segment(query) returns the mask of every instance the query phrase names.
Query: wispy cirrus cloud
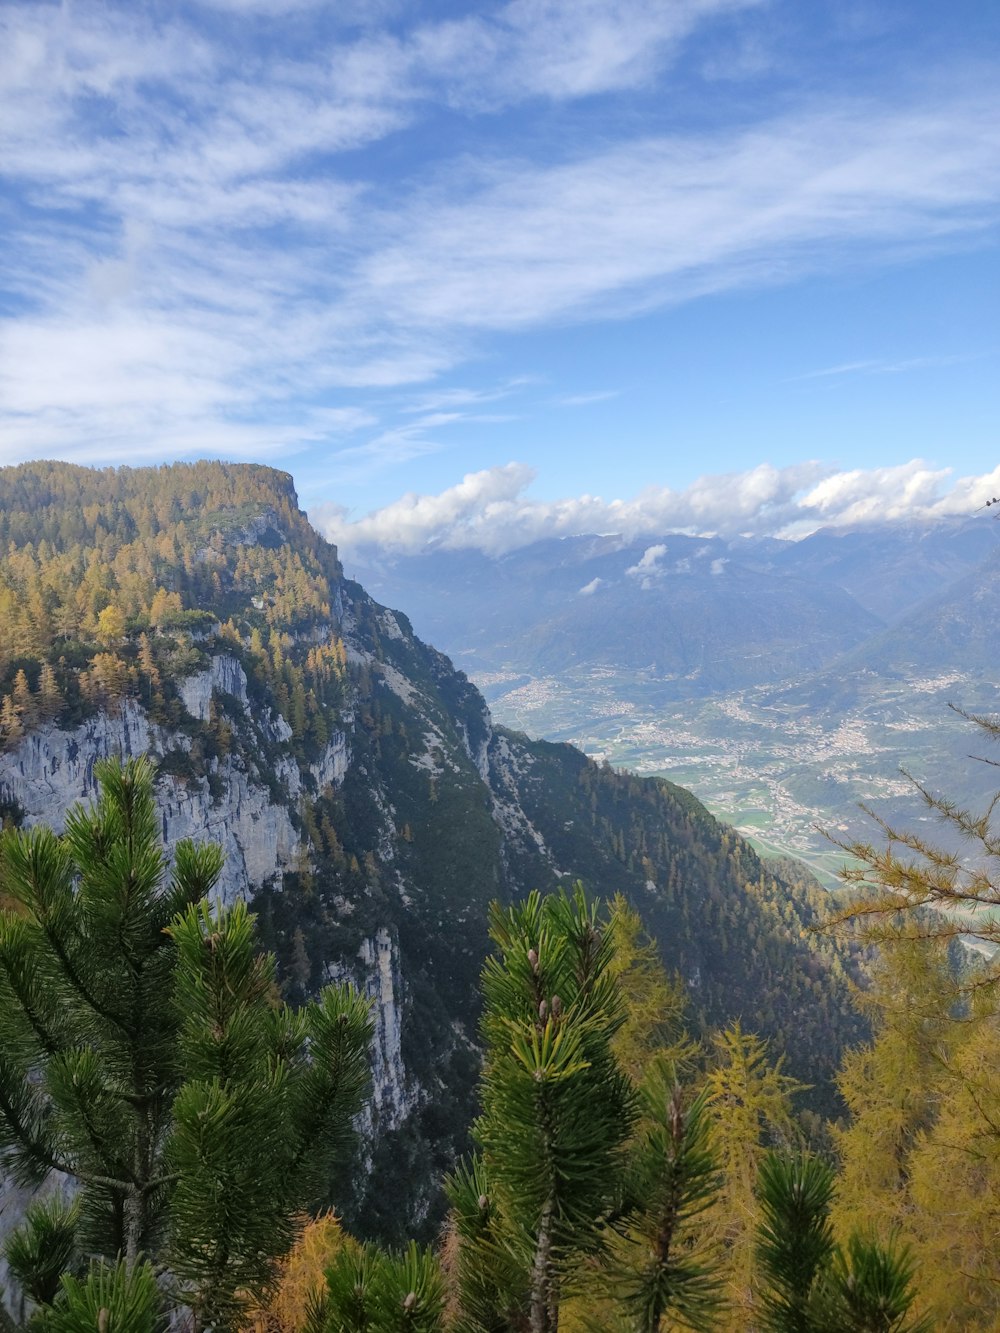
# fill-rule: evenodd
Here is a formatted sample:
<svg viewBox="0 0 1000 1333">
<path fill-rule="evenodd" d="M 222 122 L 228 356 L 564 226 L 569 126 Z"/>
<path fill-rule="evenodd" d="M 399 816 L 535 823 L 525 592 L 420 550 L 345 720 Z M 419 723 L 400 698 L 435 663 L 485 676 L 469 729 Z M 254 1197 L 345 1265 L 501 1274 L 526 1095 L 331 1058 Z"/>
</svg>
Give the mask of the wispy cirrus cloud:
<svg viewBox="0 0 1000 1333">
<path fill-rule="evenodd" d="M 901 374 L 949 366 L 980 359 L 991 353 L 983 352 L 975 356 L 963 355 L 930 355 L 895 359 L 879 358 L 857 360 L 823 368 L 793 377 L 789 382 L 797 382 L 860 375 L 878 375 Z"/>
<path fill-rule="evenodd" d="M 348 554 L 412 555 L 436 548 L 474 548 L 496 555 L 545 538 L 610 532 L 629 539 L 678 531 L 701 535 L 801 537 L 819 528 L 900 521 L 925 521 L 974 514 L 1000 487 L 1000 466 L 983 476 L 955 477 L 949 469 L 932 469 L 919 459 L 906 464 L 887 468 L 840 470 L 816 461 L 780 468 L 764 464 L 741 473 L 702 477 L 683 491 L 652 485 L 629 501 L 584 495 L 552 501 L 534 500 L 526 494 L 536 476 L 532 468 L 513 463 L 467 475 L 462 482 L 435 495 L 410 494 L 364 517 L 352 518 L 344 508 L 330 505 L 314 507 L 311 517 Z M 653 543 L 627 572 L 645 588 L 665 573 L 666 545 Z M 580 593 L 591 595 L 597 586 L 586 586 Z M 724 562 L 711 572 L 722 574 Z"/>
<path fill-rule="evenodd" d="M 621 390 L 615 389 L 597 390 L 582 393 L 561 395 L 554 400 L 556 405 L 566 407 L 585 407 L 601 402 L 610 400 L 620 396 Z"/>
<path fill-rule="evenodd" d="M 868 104 L 797 113 L 735 133 L 658 137 L 620 143 L 603 153 L 542 166 L 497 162 L 484 183 L 481 169 L 466 189 L 452 177 L 447 190 L 414 200 L 399 222 L 405 241 L 390 236 L 359 265 L 358 280 L 401 322 L 451 328 L 514 330 L 548 320 L 629 314 L 725 288 L 779 280 L 856 258 L 860 248 L 886 256 L 896 248 L 929 249 L 973 235 L 1000 218 L 1000 95 L 981 99 L 947 96 L 934 106 L 889 109 Z"/>
<path fill-rule="evenodd" d="M 401 410 L 406 414 L 414 414 L 447 410 L 458 410 L 463 412 L 506 399 L 524 390 L 535 382 L 531 377 L 523 376 L 507 380 L 486 388 L 476 388 L 465 386 L 430 391 L 419 394 Z"/>
<path fill-rule="evenodd" d="M 10 4 L 0 11 L 0 159 L 4 174 L 4 312 L 0 329 L 0 462 L 45 454 L 85 458 L 288 451 L 324 440 L 340 470 L 386 467 L 430 448 L 446 423 L 408 422 L 378 394 L 400 386 L 427 384 L 479 354 L 492 336 L 578 321 L 621 317 L 730 288 L 778 282 L 874 254 L 883 259 L 966 243 L 1000 218 L 1000 93 L 961 93 L 962 80 L 880 100 L 815 97 L 748 123 L 638 134 L 627 117 L 600 136 L 563 143 L 530 134 L 453 150 L 420 138 L 422 124 L 445 114 L 472 128 L 517 106 L 577 103 L 647 87 L 672 67 L 688 40 L 714 23 L 765 7 L 765 0 L 520 0 L 455 19 L 430 21 L 400 6 L 316 5 L 304 0 L 205 0 L 163 15 L 141 5 Z M 418 414 L 475 410 L 491 393 L 443 385 L 428 389 Z M 385 171 L 378 157 L 409 132 L 416 149 L 411 169 Z M 596 401 L 595 393 L 564 397 L 564 406 Z"/>
</svg>

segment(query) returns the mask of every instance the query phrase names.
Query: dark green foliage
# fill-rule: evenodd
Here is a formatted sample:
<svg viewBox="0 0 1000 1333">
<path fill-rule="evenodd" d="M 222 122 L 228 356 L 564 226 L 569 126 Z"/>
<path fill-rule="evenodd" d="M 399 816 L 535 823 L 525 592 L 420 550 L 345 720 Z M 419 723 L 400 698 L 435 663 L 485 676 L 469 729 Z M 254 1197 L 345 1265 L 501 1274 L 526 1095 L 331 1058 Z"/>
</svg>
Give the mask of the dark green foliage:
<svg viewBox="0 0 1000 1333">
<path fill-rule="evenodd" d="M 62 1275 L 71 1271 L 77 1260 L 77 1231 L 79 1216 L 79 1203 L 68 1201 L 60 1195 L 36 1201 L 27 1208 L 24 1221 L 9 1234 L 2 1249 L 11 1275 L 26 1297 L 36 1305 L 50 1305 L 55 1298 Z"/>
<path fill-rule="evenodd" d="M 422 1250 L 412 1242 L 401 1254 L 386 1253 L 371 1245 L 343 1249 L 327 1273 L 327 1292 L 312 1313 L 308 1333 L 437 1333 L 441 1329 L 445 1302 L 445 1283 L 438 1261 L 430 1250 Z"/>
<path fill-rule="evenodd" d="M 835 1185 L 834 1169 L 818 1159 L 803 1156 L 790 1158 L 771 1153 L 764 1160 L 757 1180 L 763 1220 L 758 1232 L 760 1325 L 764 1333 L 928 1333 L 934 1324 L 928 1319 L 910 1320 L 908 1316 L 915 1294 L 913 1286 L 914 1264 L 907 1250 L 852 1233 L 845 1247 L 835 1245 L 829 1220 L 829 1209 Z"/>
<path fill-rule="evenodd" d="M 834 1187 L 834 1171 L 826 1162 L 807 1156 L 787 1157 L 772 1152 L 762 1160 L 758 1180 L 762 1219 L 758 1233 L 757 1255 L 762 1281 L 761 1297 L 762 1327 L 772 1333 L 811 1333 L 815 1325 L 809 1309 L 816 1280 L 831 1263 L 835 1245 L 828 1214 Z"/>
<path fill-rule="evenodd" d="M 164 1333 L 168 1323 L 160 1313 L 161 1296 L 151 1264 L 144 1262 L 129 1269 L 123 1259 L 114 1265 L 98 1259 L 92 1262 L 88 1275 L 82 1280 L 69 1275 L 63 1277 L 60 1291 L 52 1308 L 45 1312 L 40 1323 L 41 1333 Z"/>
<path fill-rule="evenodd" d="M 533 1259 L 541 1242 L 547 1244 L 555 1268 L 599 1246 L 600 1223 L 613 1203 L 613 1189 L 634 1115 L 633 1093 L 611 1054 L 610 1042 L 624 1018 L 619 991 L 610 973 L 611 941 L 598 919 L 596 903 L 588 905 L 579 886 L 572 896 L 531 894 L 525 903 L 491 913 L 491 937 L 498 952 L 487 959 L 482 982 L 486 1009 L 482 1028 L 488 1052 L 481 1089 L 483 1112 L 473 1129 L 507 1222 Z"/>
<path fill-rule="evenodd" d="M 218 847 L 178 843 L 170 876 L 157 837 L 150 766 L 143 760 L 97 765 L 100 795 L 96 806 L 71 810 L 61 839 L 45 828 L 6 833 L 0 843 L 0 883 L 15 905 L 0 915 L 0 1137 L 4 1165 L 24 1181 L 39 1181 L 54 1167 L 77 1181 L 82 1251 L 126 1260 L 129 1283 L 116 1297 L 131 1309 L 140 1254 L 161 1257 L 201 1327 L 232 1325 L 248 1300 L 266 1290 L 294 1232 L 292 1216 L 325 1190 L 333 1164 L 343 1158 L 368 1081 L 369 1005 L 349 987 L 328 987 L 314 1003 L 294 1012 L 277 999 L 274 958 L 259 954 L 252 917 L 244 905 L 212 910 L 206 900 L 222 865 Z M 72 1248 L 68 1224 L 40 1209 L 12 1242 L 16 1271 L 39 1298 Z M 85 1285 L 66 1288 L 67 1311 L 119 1278 L 97 1269 Z"/>
<path fill-rule="evenodd" d="M 169 881 L 157 834 L 149 766 L 143 761 L 97 765 L 101 791 L 96 806 L 71 810 L 61 839 L 44 827 L 6 833 L 0 843 L 0 883 L 16 907 L 0 914 L 0 1144 L 6 1169 L 26 1183 L 40 1180 L 53 1166 L 79 1181 L 84 1242 L 110 1255 L 147 1248 L 156 1233 L 163 1197 L 155 1158 L 166 1131 L 177 1080 L 175 1016 L 170 1002 L 176 957 L 165 928 L 179 910 L 209 894 L 222 865 L 219 848 L 179 843 Z"/>
<path fill-rule="evenodd" d="M 528 1317 L 529 1294 L 524 1279 L 523 1267 L 505 1243 L 503 1219 L 491 1190 L 482 1156 L 475 1155 L 469 1161 L 461 1163 L 448 1179 L 447 1190 L 451 1208 L 451 1222 L 458 1240 L 456 1273 L 461 1310 L 460 1327 L 464 1333 L 505 1333 L 512 1328 L 524 1328 Z"/>
<path fill-rule="evenodd" d="M 625 1216 L 620 1239 L 614 1247 L 608 1273 L 610 1291 L 637 1333 L 658 1333 L 667 1317 L 676 1326 L 698 1330 L 712 1329 L 722 1303 L 715 1255 L 701 1242 L 698 1220 L 719 1192 L 719 1169 L 710 1146 L 710 1126 L 704 1093 L 686 1106 L 672 1069 L 663 1059 L 654 1060 L 640 1089 L 641 1125 L 630 1151 L 625 1182 Z"/>
<path fill-rule="evenodd" d="M 312 1311 L 307 1333 L 355 1333 L 364 1333 L 371 1328 L 374 1320 L 376 1295 L 375 1290 L 377 1274 L 382 1256 L 374 1245 L 364 1245 L 354 1249 L 343 1248 L 326 1273 L 327 1291 Z"/>
<path fill-rule="evenodd" d="M 570 1300 L 577 1325 L 626 1333 L 658 1333 L 669 1328 L 713 1329 L 723 1308 L 720 1255 L 703 1236 L 703 1215 L 717 1200 L 721 1179 L 712 1146 L 706 1094 L 685 1100 L 667 1056 L 651 1052 L 638 1088 L 616 1062 L 613 1041 L 626 1015 L 625 988 L 615 952 L 617 935 L 577 885 L 572 893 L 533 894 L 513 907 L 492 906 L 490 924 L 494 950 L 483 970 L 485 1062 L 480 1091 L 483 1110 L 472 1131 L 480 1151 L 450 1176 L 446 1189 L 452 1206 L 449 1263 L 457 1295 L 456 1329 L 463 1333 L 555 1333 L 565 1301 Z"/>
<path fill-rule="evenodd" d="M 173 1131 L 166 1150 L 167 1165 L 177 1179 L 171 1202 L 170 1264 L 182 1284 L 183 1298 L 207 1325 L 233 1318 L 244 1302 L 244 1292 L 263 1289 L 271 1278 L 274 1257 L 287 1251 L 294 1237 L 293 1208 L 312 1203 L 326 1181 L 326 1173 L 350 1140 L 350 1119 L 359 1107 L 369 1081 L 367 1047 L 372 1030 L 367 1003 L 347 986 L 326 988 L 317 1002 L 298 1012 L 273 1004 L 274 961 L 256 951 L 252 917 L 241 903 L 219 918 L 203 903 L 189 909 L 171 928 L 179 959 L 175 1006 L 183 1017 L 179 1040 L 180 1061 L 188 1076 L 173 1104 Z"/>
<path fill-rule="evenodd" d="M 491 909 L 490 932 L 495 948 L 483 971 L 485 1063 L 480 1092 L 483 1110 L 473 1129 L 482 1160 L 451 1182 L 450 1193 L 463 1218 L 460 1226 L 488 1266 L 485 1281 L 475 1277 L 470 1292 L 469 1329 L 491 1328 L 499 1312 L 482 1308 L 492 1288 L 501 1302 L 501 1310 L 526 1305 L 532 1333 L 547 1333 L 557 1326 L 560 1288 L 584 1258 L 603 1252 L 607 1220 L 618 1200 L 626 1141 L 635 1117 L 634 1092 L 612 1055 L 611 1040 L 625 1018 L 620 993 L 611 969 L 612 943 L 596 909 L 578 885 L 573 894 L 533 895 L 515 907 Z M 514 1268 L 497 1265 L 488 1253 L 496 1243 L 508 1249 Z M 469 1192 L 477 1186 L 483 1190 L 476 1221 Z"/>
<path fill-rule="evenodd" d="M 907 1315 L 914 1298 L 915 1263 L 906 1250 L 892 1245 L 886 1247 L 873 1240 L 852 1234 L 845 1249 L 838 1249 L 829 1275 L 818 1293 L 818 1324 L 824 1333 L 927 1333 L 933 1328 L 933 1319 L 910 1320 Z"/>
</svg>

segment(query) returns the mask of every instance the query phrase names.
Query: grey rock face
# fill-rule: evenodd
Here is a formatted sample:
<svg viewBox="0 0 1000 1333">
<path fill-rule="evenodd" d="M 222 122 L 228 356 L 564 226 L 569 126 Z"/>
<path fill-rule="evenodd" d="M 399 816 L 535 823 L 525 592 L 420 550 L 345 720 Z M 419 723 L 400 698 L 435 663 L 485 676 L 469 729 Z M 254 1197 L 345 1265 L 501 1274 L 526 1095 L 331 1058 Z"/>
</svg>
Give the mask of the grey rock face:
<svg viewBox="0 0 1000 1333">
<path fill-rule="evenodd" d="M 181 779 L 162 773 L 155 786 L 163 840 L 168 849 L 184 837 L 217 842 L 225 849 L 226 861 L 218 892 L 226 904 L 249 895 L 268 878 L 278 876 L 293 863 L 299 841 L 287 808 L 298 799 L 303 777 L 293 759 L 282 757 L 275 766 L 274 778 L 288 803 L 276 803 L 270 786 L 261 782 L 238 753 L 213 762 L 212 785 L 221 796 L 214 796 L 207 780 Z M 161 755 L 190 749 L 189 737 L 153 725 L 137 701 L 128 699 L 112 709 L 98 714 L 70 732 L 48 724 L 27 735 L 16 748 L 0 756 L 0 797 L 19 806 L 26 826 L 43 823 L 61 831 L 70 806 L 95 795 L 94 763 L 110 755 L 126 758 L 148 753 Z M 206 720 L 215 680 L 246 688 L 246 678 L 234 657 L 213 658 L 213 668 L 183 682 L 185 705 L 195 718 Z M 265 725 L 273 739 L 276 728 L 269 721 Z M 226 691 L 240 697 L 236 688 Z"/>
<path fill-rule="evenodd" d="M 281 755 L 271 768 L 271 782 L 265 782 L 241 748 L 211 763 L 211 780 L 181 779 L 161 773 L 155 786 L 163 842 L 168 850 L 184 838 L 217 842 L 227 854 L 218 894 L 225 904 L 248 898 L 267 881 L 278 883 L 302 851 L 301 838 L 290 817 L 305 783 L 313 790 L 341 784 L 351 763 L 348 732 L 335 731 L 320 759 L 304 773 L 291 755 Z M 71 806 L 96 794 L 94 763 L 109 756 L 161 755 L 190 749 L 190 737 L 152 724 L 140 704 L 131 698 L 66 732 L 51 724 L 36 729 L 0 758 L 0 799 L 17 804 L 26 826 L 44 823 L 60 831 Z M 351 977 L 373 1001 L 377 1032 L 373 1047 L 373 1122 L 384 1128 L 396 1128 L 412 1108 L 416 1094 L 408 1084 L 401 1053 L 401 973 L 389 932 L 383 927 L 364 943 Z M 213 696 L 226 695 L 238 700 L 249 720 L 268 742 L 281 744 L 291 733 L 284 719 L 268 711 L 252 711 L 244 669 L 233 655 L 225 653 L 213 657 L 208 668 L 177 683 L 187 712 L 198 721 L 208 721 Z"/>
<path fill-rule="evenodd" d="M 0 756 L 0 798 L 16 803 L 24 813 L 26 825 L 45 821 L 60 831 L 67 810 L 74 802 L 92 796 L 96 790 L 93 773 L 96 760 L 115 754 L 126 756 L 145 753 L 154 747 L 154 733 L 143 710 L 135 701 L 129 700 L 112 712 L 100 712 L 69 733 L 51 724 L 40 727 L 24 737 L 16 748 Z"/>
</svg>

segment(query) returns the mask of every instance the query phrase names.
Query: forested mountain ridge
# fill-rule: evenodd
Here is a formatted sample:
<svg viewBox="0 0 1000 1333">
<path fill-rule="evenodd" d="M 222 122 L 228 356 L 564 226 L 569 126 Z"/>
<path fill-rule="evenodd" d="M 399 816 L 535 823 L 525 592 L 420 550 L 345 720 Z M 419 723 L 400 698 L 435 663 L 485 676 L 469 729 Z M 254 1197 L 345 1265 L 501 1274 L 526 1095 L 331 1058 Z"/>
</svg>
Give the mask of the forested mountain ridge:
<svg viewBox="0 0 1000 1333">
<path fill-rule="evenodd" d="M 1 797 L 9 819 L 59 824 L 69 801 L 92 793 L 93 761 L 103 753 L 149 751 L 158 762 L 158 806 L 167 843 L 191 834 L 221 841 L 229 858 L 225 892 L 253 897 L 265 943 L 278 953 L 282 990 L 294 1000 L 331 977 L 353 975 L 376 1001 L 374 1148 L 369 1190 L 350 1205 L 362 1229 L 406 1232 L 433 1204 L 429 1183 L 465 1139 L 477 1066 L 476 997 L 489 901 L 579 878 L 597 895 L 623 893 L 640 908 L 670 967 L 686 981 L 696 1028 L 738 1017 L 787 1054 L 789 1071 L 813 1083 L 823 1100 L 845 1043 L 858 1034 L 839 952 L 809 935 L 818 891 L 792 884 L 680 788 L 600 767 L 571 747 L 545 744 L 493 726 L 481 695 L 447 659 L 414 636 L 405 617 L 387 610 L 343 576 L 337 554 L 306 522 L 287 475 L 251 465 L 204 464 L 98 472 L 57 463 L 0 470 L 0 531 L 6 552 L 0 567 Z"/>
</svg>

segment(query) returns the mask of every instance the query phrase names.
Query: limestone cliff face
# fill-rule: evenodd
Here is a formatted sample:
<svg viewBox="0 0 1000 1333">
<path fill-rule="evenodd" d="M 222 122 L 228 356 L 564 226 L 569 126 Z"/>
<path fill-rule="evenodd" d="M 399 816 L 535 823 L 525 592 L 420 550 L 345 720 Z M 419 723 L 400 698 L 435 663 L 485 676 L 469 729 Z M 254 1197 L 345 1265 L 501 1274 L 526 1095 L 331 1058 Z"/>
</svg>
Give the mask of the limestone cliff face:
<svg viewBox="0 0 1000 1333">
<path fill-rule="evenodd" d="M 227 856 L 219 893 L 225 903 L 252 896 L 269 879 L 281 883 L 282 874 L 294 861 L 302 840 L 290 817 L 305 787 L 312 790 L 341 783 L 350 763 L 348 733 L 335 731 L 320 760 L 303 770 L 291 755 L 279 755 L 273 762 L 266 783 L 252 751 L 243 746 L 224 758 L 210 761 L 210 773 L 201 780 L 161 773 L 155 786 L 164 842 L 168 849 L 184 837 L 222 844 Z M 0 799 L 19 808 L 26 826 L 43 822 L 60 831 L 70 805 L 95 795 L 94 764 L 104 757 L 150 754 L 154 759 L 191 750 L 191 736 L 151 724 L 138 700 L 127 699 L 67 732 L 52 723 L 33 730 L 13 749 L 0 755 Z M 244 669 L 231 653 L 212 657 L 210 667 L 179 682 L 179 693 L 192 719 L 207 721 L 212 700 L 223 695 L 236 700 L 262 742 L 283 744 L 292 734 L 281 714 L 251 708 Z"/>
<path fill-rule="evenodd" d="M 281 873 L 291 863 L 300 840 L 288 815 L 302 788 L 302 775 L 293 760 L 282 757 L 272 773 L 286 800 L 275 801 L 272 786 L 265 786 L 246 755 L 238 751 L 212 763 L 210 776 L 197 781 L 161 773 L 156 787 L 164 844 L 169 848 L 184 837 L 220 842 L 227 856 L 219 893 L 226 903 L 251 894 L 264 880 Z M 151 724 L 139 702 L 130 698 L 67 732 L 51 724 L 33 731 L 14 749 L 0 756 L 0 798 L 18 806 L 27 825 L 46 823 L 59 830 L 71 805 L 95 795 L 94 764 L 103 757 L 150 754 L 154 759 L 191 750 L 191 737 Z M 225 654 L 212 659 L 211 668 L 180 682 L 180 693 L 192 718 L 206 720 L 213 691 L 224 691 L 239 700 L 250 716 L 245 673 L 234 657 Z M 284 739 L 288 735 L 284 720 L 269 715 L 255 724 L 269 737 Z"/>
<path fill-rule="evenodd" d="M 375 1025 L 372 1053 L 373 1094 L 363 1120 L 363 1138 L 399 1128 L 418 1102 L 421 1090 L 407 1072 L 402 1055 L 402 1014 L 400 1002 L 403 985 L 398 950 L 389 931 L 382 926 L 370 937 L 363 939 L 354 959 L 327 964 L 324 979 L 328 982 L 353 981 L 372 1003 Z"/>
<path fill-rule="evenodd" d="M 334 731 L 319 761 L 303 769 L 290 754 L 277 755 L 265 780 L 259 760 L 245 742 L 223 758 L 211 761 L 209 773 L 202 779 L 181 778 L 162 771 L 156 782 L 156 795 L 164 844 L 168 850 L 185 838 L 217 842 L 227 853 L 218 892 L 225 903 L 251 898 L 266 882 L 280 888 L 284 874 L 303 854 L 303 836 L 292 820 L 302 792 L 339 786 L 351 762 L 348 732 Z M 96 794 L 95 763 L 104 757 L 149 755 L 154 759 L 191 750 L 191 736 L 153 725 L 137 700 L 128 699 L 67 732 L 54 725 L 39 726 L 0 758 L 0 800 L 17 808 L 26 826 L 43 823 L 61 831 L 69 807 Z M 397 1127 L 414 1101 L 402 1061 L 400 997 L 403 984 L 389 931 L 381 926 L 344 972 L 372 998 L 376 1017 L 376 1038 L 373 1050 L 374 1106 L 378 1124 Z M 225 652 L 212 658 L 209 667 L 177 683 L 186 711 L 196 721 L 208 720 L 213 698 L 235 700 L 262 744 L 283 745 L 292 734 L 284 718 L 270 710 L 252 709 L 244 669 L 234 656 Z"/>
</svg>

